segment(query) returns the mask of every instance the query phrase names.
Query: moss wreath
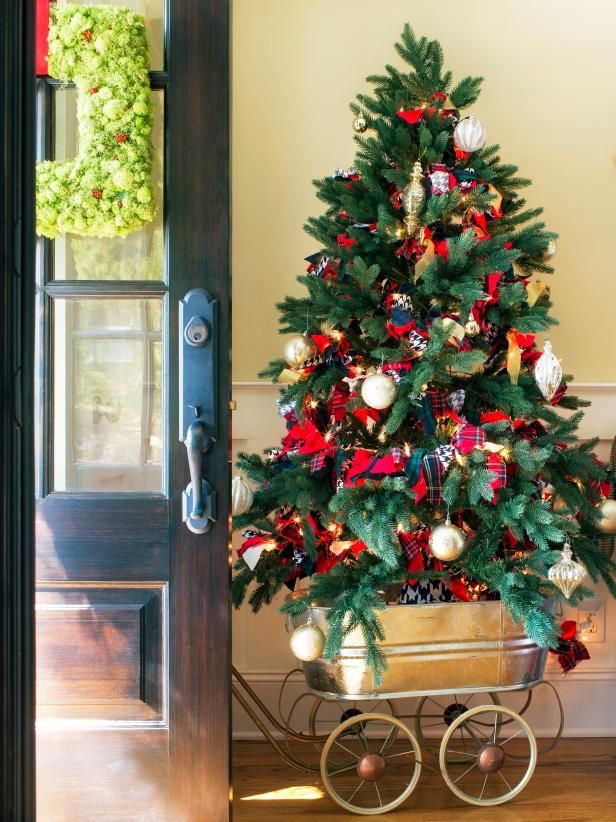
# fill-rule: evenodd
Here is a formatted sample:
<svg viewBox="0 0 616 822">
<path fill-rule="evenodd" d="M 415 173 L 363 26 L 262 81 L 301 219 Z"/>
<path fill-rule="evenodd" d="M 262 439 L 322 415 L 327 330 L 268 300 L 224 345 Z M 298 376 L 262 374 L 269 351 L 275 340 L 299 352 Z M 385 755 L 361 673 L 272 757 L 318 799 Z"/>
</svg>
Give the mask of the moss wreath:
<svg viewBox="0 0 616 822">
<path fill-rule="evenodd" d="M 37 164 L 37 233 L 52 239 L 64 232 L 96 237 L 112 237 L 128 233 L 153 220 L 156 209 L 151 180 L 152 158 L 151 134 L 152 124 L 152 107 L 149 82 L 149 54 L 143 17 L 126 9 L 105 5 L 95 6 L 53 5 L 50 10 L 49 54 L 48 60 L 50 75 L 64 82 L 74 81 L 77 89 L 77 109 L 79 136 L 79 152 L 76 159 L 62 162 L 46 161 Z"/>
</svg>

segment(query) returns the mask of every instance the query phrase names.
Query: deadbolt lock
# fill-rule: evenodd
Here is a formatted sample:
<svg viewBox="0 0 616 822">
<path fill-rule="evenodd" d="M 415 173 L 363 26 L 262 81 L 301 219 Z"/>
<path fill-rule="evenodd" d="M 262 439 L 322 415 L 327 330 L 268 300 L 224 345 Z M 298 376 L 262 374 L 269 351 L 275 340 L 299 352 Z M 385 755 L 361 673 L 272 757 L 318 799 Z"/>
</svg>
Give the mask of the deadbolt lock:
<svg viewBox="0 0 616 822">
<path fill-rule="evenodd" d="M 202 347 L 209 341 L 210 334 L 207 322 L 201 317 L 197 315 L 193 315 L 188 322 L 185 328 L 184 335 L 186 342 L 193 347 Z"/>
</svg>

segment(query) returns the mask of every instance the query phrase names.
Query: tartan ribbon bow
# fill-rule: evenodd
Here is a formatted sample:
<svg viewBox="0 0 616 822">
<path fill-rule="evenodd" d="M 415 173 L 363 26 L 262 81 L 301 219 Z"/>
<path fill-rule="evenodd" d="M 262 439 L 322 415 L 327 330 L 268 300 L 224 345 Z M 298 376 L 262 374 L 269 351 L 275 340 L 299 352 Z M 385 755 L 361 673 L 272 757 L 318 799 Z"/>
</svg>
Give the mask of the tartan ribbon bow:
<svg viewBox="0 0 616 822">
<path fill-rule="evenodd" d="M 590 659 L 590 655 L 587 648 L 584 643 L 577 639 L 577 623 L 573 620 L 565 620 L 561 626 L 561 635 L 556 649 L 550 649 L 550 652 L 557 655 L 559 663 L 564 674 L 575 668 L 579 662 Z"/>
</svg>

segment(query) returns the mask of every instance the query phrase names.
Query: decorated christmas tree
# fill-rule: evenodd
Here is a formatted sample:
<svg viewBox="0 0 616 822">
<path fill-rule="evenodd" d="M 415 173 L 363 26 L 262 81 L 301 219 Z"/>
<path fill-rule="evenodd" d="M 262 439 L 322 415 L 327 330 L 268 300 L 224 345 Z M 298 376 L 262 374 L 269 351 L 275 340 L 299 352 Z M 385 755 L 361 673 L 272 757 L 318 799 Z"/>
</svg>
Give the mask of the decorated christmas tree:
<svg viewBox="0 0 616 822">
<path fill-rule="evenodd" d="M 387 65 L 384 73 L 367 78 L 375 90 L 351 105 L 357 150 L 354 166 L 315 182 L 326 211 L 305 227 L 321 248 L 308 258 L 304 297 L 289 297 L 280 304 L 281 333 L 288 334 L 282 359 L 274 361 L 260 375 L 284 384 L 278 404 L 288 430 L 280 446 L 262 456 L 240 453 L 237 466 L 256 488 L 254 492 L 239 478 L 234 486 L 235 527 L 244 531 L 232 589 L 236 607 L 247 597 L 255 612 L 285 587 L 293 590 L 300 579 L 311 577 L 304 593 L 282 606 L 297 615 L 316 599 L 331 606 L 324 655 L 333 657 L 350 631 L 360 627 L 377 679 L 385 662 L 377 644 L 384 637 L 378 613 L 386 604 L 501 599 L 528 636 L 541 646 L 556 644 L 559 631 L 544 600 L 565 595 L 573 603 L 590 592 L 581 585 L 586 572 L 616 594 L 616 565 L 598 549 L 599 537 L 616 529 L 615 502 L 608 499 L 610 475 L 593 454 L 594 443 L 577 440 L 583 402 L 570 395 L 547 334 L 556 321 L 550 314 L 550 287 L 541 279 L 551 273 L 556 237 L 517 193 L 531 181 L 519 176 L 516 166 L 502 161 L 479 119 L 461 114 L 478 98 L 481 78 L 469 76 L 454 84 L 438 42 L 416 37 L 408 25 L 395 49 L 411 71 Z"/>
</svg>

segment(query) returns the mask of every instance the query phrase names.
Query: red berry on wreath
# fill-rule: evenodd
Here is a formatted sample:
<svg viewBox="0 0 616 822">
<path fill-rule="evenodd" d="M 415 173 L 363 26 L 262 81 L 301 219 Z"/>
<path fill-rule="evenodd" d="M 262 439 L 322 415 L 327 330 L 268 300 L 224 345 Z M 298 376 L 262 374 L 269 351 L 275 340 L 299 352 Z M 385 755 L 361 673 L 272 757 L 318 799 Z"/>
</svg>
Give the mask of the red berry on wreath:
<svg viewBox="0 0 616 822">
<path fill-rule="evenodd" d="M 120 198 L 120 200 L 118 200 L 118 205 L 120 209 L 123 208 L 123 202 Z"/>
<path fill-rule="evenodd" d="M 94 188 L 92 191 L 92 195 L 93 195 L 95 199 L 100 199 L 102 196 L 102 190 L 98 188 Z"/>
<path fill-rule="evenodd" d="M 94 87 L 90 89 L 90 94 L 96 94 L 98 92 L 98 88 L 96 87 Z"/>
<path fill-rule="evenodd" d="M 91 41 L 92 37 L 92 32 L 91 30 L 87 30 L 82 33 L 82 35 L 83 39 L 87 41 Z"/>
<path fill-rule="evenodd" d="M 116 136 L 116 141 L 119 143 L 124 143 L 127 141 L 127 137 L 126 133 L 118 133 Z"/>
</svg>

